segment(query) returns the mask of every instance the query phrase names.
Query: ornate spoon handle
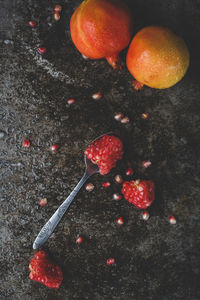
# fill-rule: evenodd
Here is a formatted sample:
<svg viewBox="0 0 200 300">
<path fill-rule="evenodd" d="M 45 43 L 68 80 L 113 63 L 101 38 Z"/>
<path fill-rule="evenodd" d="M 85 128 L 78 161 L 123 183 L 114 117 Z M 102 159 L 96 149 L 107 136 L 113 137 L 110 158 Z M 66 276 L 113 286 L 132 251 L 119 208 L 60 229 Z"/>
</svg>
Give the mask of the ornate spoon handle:
<svg viewBox="0 0 200 300">
<path fill-rule="evenodd" d="M 53 232 L 57 225 L 60 221 L 62 217 L 70 205 L 76 195 L 80 189 L 86 181 L 90 176 L 88 173 L 85 173 L 79 182 L 74 189 L 66 199 L 55 212 L 49 220 L 43 227 L 39 233 L 33 244 L 33 249 L 36 249 L 43 245 L 47 240 Z"/>
</svg>

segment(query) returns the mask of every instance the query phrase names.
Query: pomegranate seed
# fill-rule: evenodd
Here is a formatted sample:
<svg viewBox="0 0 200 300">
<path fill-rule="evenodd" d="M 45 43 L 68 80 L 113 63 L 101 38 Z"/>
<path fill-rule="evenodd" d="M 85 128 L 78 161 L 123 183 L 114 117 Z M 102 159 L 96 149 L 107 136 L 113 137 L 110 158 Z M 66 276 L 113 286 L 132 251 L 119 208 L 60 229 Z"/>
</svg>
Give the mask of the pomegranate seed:
<svg viewBox="0 0 200 300">
<path fill-rule="evenodd" d="M 22 144 L 24 148 L 29 148 L 30 146 L 30 141 L 31 140 L 28 139 L 24 140 Z"/>
<path fill-rule="evenodd" d="M 85 189 L 89 192 L 93 190 L 94 189 L 94 185 L 92 183 L 88 183 L 85 187 Z"/>
<path fill-rule="evenodd" d="M 45 206 L 47 203 L 47 198 L 44 198 L 40 200 L 39 203 L 40 206 Z"/>
<path fill-rule="evenodd" d="M 115 193 L 114 195 L 113 193 L 113 199 L 118 201 L 119 200 L 123 199 L 122 198 L 122 197 L 119 193 Z"/>
<path fill-rule="evenodd" d="M 82 54 L 82 57 L 86 60 L 88 60 L 88 57 Z"/>
<path fill-rule="evenodd" d="M 133 174 L 133 169 L 132 168 L 128 168 L 126 171 L 126 175 L 129 176 Z"/>
<path fill-rule="evenodd" d="M 93 99 L 98 100 L 102 98 L 102 94 L 99 92 L 98 92 L 92 95 L 92 97 Z"/>
<path fill-rule="evenodd" d="M 36 22 L 34 21 L 29 21 L 30 28 L 31 26 L 32 28 L 36 27 Z"/>
<path fill-rule="evenodd" d="M 60 20 L 60 16 L 59 12 L 55 12 L 53 15 L 53 17 L 55 21 L 59 21 Z"/>
<path fill-rule="evenodd" d="M 110 258 L 108 259 L 107 260 L 107 265 L 109 266 L 115 263 L 115 259 L 114 258 Z"/>
<path fill-rule="evenodd" d="M 45 47 L 39 47 L 38 50 L 40 54 L 45 54 L 47 51 Z"/>
<path fill-rule="evenodd" d="M 116 114 L 115 114 L 114 118 L 116 119 L 114 120 L 121 121 L 122 117 L 123 119 L 123 114 L 122 113 L 118 113 Z"/>
<path fill-rule="evenodd" d="M 144 161 L 143 160 L 142 165 L 144 168 L 148 168 L 151 164 L 151 162 L 149 161 Z"/>
<path fill-rule="evenodd" d="M 176 223 L 176 220 L 174 216 L 170 216 L 169 219 L 169 223 L 173 225 L 177 224 Z"/>
<path fill-rule="evenodd" d="M 110 182 L 105 182 L 102 184 L 103 185 L 101 186 L 105 188 L 110 187 L 111 183 L 110 185 Z"/>
<path fill-rule="evenodd" d="M 121 184 L 123 180 L 121 175 L 116 175 L 115 177 L 115 181 L 120 184 L 120 182 Z"/>
<path fill-rule="evenodd" d="M 121 123 L 126 124 L 130 122 L 129 116 L 128 118 L 127 116 L 121 119 Z"/>
<path fill-rule="evenodd" d="M 148 212 L 146 211 L 145 210 L 142 214 L 143 221 L 144 220 L 148 220 L 150 216 Z"/>
<path fill-rule="evenodd" d="M 83 238 L 84 237 L 80 236 L 76 239 L 76 242 L 77 244 L 81 244 L 83 242 Z"/>
<path fill-rule="evenodd" d="M 57 5 L 54 6 L 54 11 L 57 12 L 61 12 L 62 8 L 62 6 L 57 4 Z"/>
<path fill-rule="evenodd" d="M 122 217 L 120 217 L 116 220 L 117 224 L 122 225 L 124 224 L 124 221 Z"/>
<path fill-rule="evenodd" d="M 147 113 L 142 113 L 142 115 L 141 115 L 143 119 L 148 119 L 149 118 L 149 114 Z"/>
<path fill-rule="evenodd" d="M 53 144 L 51 147 L 52 152 L 53 151 L 56 151 L 59 147 L 59 145 L 57 144 Z"/>
<path fill-rule="evenodd" d="M 66 102 L 70 105 L 74 103 L 75 101 L 75 99 L 73 98 L 70 99 Z"/>
</svg>

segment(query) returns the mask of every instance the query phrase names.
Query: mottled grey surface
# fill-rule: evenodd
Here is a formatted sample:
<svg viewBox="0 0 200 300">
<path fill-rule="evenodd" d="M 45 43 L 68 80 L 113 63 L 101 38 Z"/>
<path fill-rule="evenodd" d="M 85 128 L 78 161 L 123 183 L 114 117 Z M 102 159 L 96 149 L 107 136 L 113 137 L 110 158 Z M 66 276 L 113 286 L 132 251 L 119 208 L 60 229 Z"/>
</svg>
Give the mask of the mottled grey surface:
<svg viewBox="0 0 200 300">
<path fill-rule="evenodd" d="M 200 299 L 199 284 L 199 205 L 200 181 L 199 176 L 200 82 L 199 70 L 200 2 L 188 0 L 167 1 L 141 0 L 130 1 L 135 17 L 136 30 L 147 24 L 163 24 L 175 30 L 185 38 L 191 53 L 191 66 L 185 78 L 175 86 L 167 90 L 154 90 L 146 87 L 139 93 L 132 90 L 131 83 L 132 78 L 125 67 L 125 53 L 122 54 L 123 68 L 122 72 L 114 72 L 105 61 L 85 61 L 75 49 L 70 39 L 69 30 L 69 19 L 79 1 L 62 1 L 63 9 L 61 19 L 57 24 L 52 18 L 52 9 L 55 2 L 49 0 L 41 1 L 3 0 L 1 4 L 1 67 L 0 82 L 1 104 L 0 112 L 1 117 L 0 141 L 1 155 L 0 242 L 0 300 L 59 300 L 110 299 L 195 300 Z M 125 145 L 126 153 L 123 161 L 118 164 L 118 168 L 105 177 L 97 175 L 92 178 L 95 188 L 91 193 L 82 190 L 44 248 L 55 261 L 62 266 L 64 274 L 63 284 L 57 292 L 30 280 L 28 266 L 30 259 L 33 255 L 32 244 L 40 229 L 73 188 L 84 172 L 83 152 L 90 141 L 99 135 L 110 130 L 120 135 Z M 141 212 L 124 200 L 118 201 L 112 200 L 112 194 L 121 188 L 114 181 L 114 175 L 118 173 L 123 175 L 128 165 L 134 168 L 133 178 L 146 178 L 156 180 L 156 201 L 149 210 L 151 216 L 147 223 L 141 219 Z M 131 118 L 131 123 L 127 125 L 119 123 L 113 119 L 114 113 L 120 111 Z M 36 52 L 39 45 L 45 45 L 49 51 L 43 58 Z M 49 150 L 51 143 L 60 143 L 60 149 L 56 154 Z M 22 141 L 25 137 L 31 139 L 31 147 L 27 149 L 22 148 Z M 100 90 L 104 97 L 98 101 L 92 100 L 91 95 Z M 116 265 L 108 268 L 105 261 L 109 257 L 115 257 Z M 147 169 L 142 168 L 141 162 L 147 159 L 152 161 L 152 166 Z M 85 236 L 84 242 L 78 247 L 75 242 L 78 234 Z M 102 190 L 101 185 L 104 180 L 110 180 L 113 186 Z M 177 220 L 177 225 L 169 225 L 168 218 L 172 213 Z M 38 25 L 34 30 L 27 25 L 30 19 L 36 20 Z M 40 207 L 38 201 L 45 196 L 48 200 L 46 207 Z M 125 220 L 124 226 L 119 227 L 115 221 L 121 215 Z M 150 116 L 149 120 L 143 120 L 140 115 L 144 112 L 148 112 Z M 76 99 L 75 104 L 69 106 L 66 100 L 72 97 Z"/>
</svg>

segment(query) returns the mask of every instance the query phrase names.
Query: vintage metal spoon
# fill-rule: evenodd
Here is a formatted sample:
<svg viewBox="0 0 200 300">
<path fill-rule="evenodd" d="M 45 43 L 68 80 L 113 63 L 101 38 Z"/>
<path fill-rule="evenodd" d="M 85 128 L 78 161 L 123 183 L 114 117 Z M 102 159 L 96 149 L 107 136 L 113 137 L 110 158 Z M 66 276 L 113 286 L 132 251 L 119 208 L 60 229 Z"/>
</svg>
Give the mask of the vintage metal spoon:
<svg viewBox="0 0 200 300">
<path fill-rule="evenodd" d="M 60 206 L 45 225 L 43 227 L 39 233 L 33 244 L 33 249 L 36 249 L 43 245 L 47 240 L 53 232 L 57 225 L 60 221 L 64 214 L 79 191 L 88 178 L 94 174 L 99 173 L 99 169 L 97 165 L 92 163 L 91 160 L 87 159 L 87 158 L 84 154 L 84 158 L 86 167 L 85 172 L 83 176 L 77 185 L 74 189 L 66 199 Z M 92 143 L 105 135 L 104 134 L 95 139 Z M 106 135 L 109 134 L 111 133 L 106 133 Z"/>
</svg>

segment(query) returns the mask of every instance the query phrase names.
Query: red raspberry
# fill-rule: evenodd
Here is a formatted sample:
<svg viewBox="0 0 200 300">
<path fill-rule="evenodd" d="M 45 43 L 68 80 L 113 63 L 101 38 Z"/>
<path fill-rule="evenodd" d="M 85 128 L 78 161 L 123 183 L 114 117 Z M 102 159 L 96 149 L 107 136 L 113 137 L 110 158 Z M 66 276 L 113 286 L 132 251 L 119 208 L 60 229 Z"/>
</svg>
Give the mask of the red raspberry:
<svg viewBox="0 0 200 300">
<path fill-rule="evenodd" d="M 146 180 L 141 181 L 139 180 L 135 180 L 137 181 L 133 181 L 127 182 L 129 181 L 124 182 L 122 190 L 123 195 L 124 193 L 124 198 L 137 207 L 141 209 L 145 209 L 151 205 L 154 200 L 155 196 L 154 194 L 155 192 L 155 187 L 154 182 L 150 180 L 146 181 Z"/>
<path fill-rule="evenodd" d="M 95 141 L 86 149 L 85 154 L 93 163 L 98 165 L 100 172 L 101 175 L 107 174 L 114 167 L 115 167 L 117 161 L 121 159 L 123 155 L 123 145 L 120 139 L 114 136 L 104 135 L 103 137 Z"/>
<path fill-rule="evenodd" d="M 33 280 L 41 283 L 50 288 L 54 288 L 57 289 L 59 288 L 61 284 L 63 279 L 63 275 L 61 270 L 60 267 L 50 261 L 47 254 L 43 251 L 42 250 L 34 254 L 34 256 L 31 260 L 29 266 L 31 273 L 29 274 L 29 278 Z"/>
</svg>

